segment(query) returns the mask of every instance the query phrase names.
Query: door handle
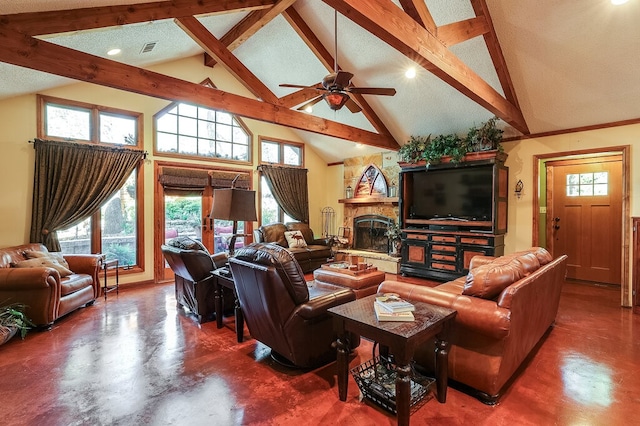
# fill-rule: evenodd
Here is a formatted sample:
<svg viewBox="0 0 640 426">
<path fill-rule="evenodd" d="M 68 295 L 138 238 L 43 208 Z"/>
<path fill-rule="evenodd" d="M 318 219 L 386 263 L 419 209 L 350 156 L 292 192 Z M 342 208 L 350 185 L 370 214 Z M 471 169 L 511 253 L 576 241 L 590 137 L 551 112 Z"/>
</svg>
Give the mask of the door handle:
<svg viewBox="0 0 640 426">
<path fill-rule="evenodd" d="M 553 219 L 554 223 L 553 228 L 556 230 L 560 229 L 560 225 L 559 227 L 558 223 L 560 220 L 560 218 L 558 217 L 556 217 Z"/>
</svg>

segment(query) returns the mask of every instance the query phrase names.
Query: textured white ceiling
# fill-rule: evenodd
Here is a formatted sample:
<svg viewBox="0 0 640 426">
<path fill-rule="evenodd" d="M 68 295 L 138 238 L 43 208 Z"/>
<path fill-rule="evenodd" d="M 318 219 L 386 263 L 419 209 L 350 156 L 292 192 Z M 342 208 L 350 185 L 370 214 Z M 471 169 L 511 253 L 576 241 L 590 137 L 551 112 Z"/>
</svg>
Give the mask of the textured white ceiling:
<svg viewBox="0 0 640 426">
<path fill-rule="evenodd" d="M 554 0 L 526 0 L 514 1 L 486 0 L 524 116 L 531 132 L 536 133 L 631 119 L 640 117 L 640 86 L 637 75 L 640 62 L 640 0 L 631 0 L 626 5 L 615 7 L 607 0 L 560 1 Z M 366 96 L 367 100 L 397 140 L 402 144 L 411 135 L 451 133 L 465 134 L 468 128 L 489 118 L 493 115 L 420 67 L 414 80 L 405 79 L 404 72 L 412 61 L 343 16 L 338 16 L 338 60 L 342 68 L 355 74 L 354 85 L 368 87 L 394 87 L 398 91 L 394 97 Z M 48 41 L 104 57 L 107 50 L 116 46 L 124 50 L 115 60 L 142 67 L 199 54 L 203 51 L 170 20 L 48 37 Z M 279 97 L 293 90 L 278 87 L 280 83 L 311 84 L 319 82 L 327 71 L 282 17 L 277 17 L 234 51 L 235 55 Z M 0 98 L 35 92 L 72 82 L 68 79 L 0 63 Z M 297 0 L 295 8 L 330 52 L 334 54 L 334 10 L 319 0 Z M 0 0 L 0 15 L 24 12 L 138 3 L 144 0 L 32 0 L 26 1 Z M 502 91 L 483 39 L 479 37 L 451 47 L 451 51 L 500 93 Z M 329 163 L 380 150 L 369 147 L 358 147 L 353 143 L 300 131 L 299 135 Z M 473 17 L 474 13 L 469 0 L 425 0 L 437 26 Z M 373 128 L 361 113 L 352 114 L 346 108 L 334 113 L 322 102 L 316 105 L 312 114 L 368 130 Z M 243 17 L 245 13 L 231 13 L 199 18 L 219 38 Z M 158 42 L 152 53 L 140 54 L 142 46 L 148 42 Z"/>
</svg>

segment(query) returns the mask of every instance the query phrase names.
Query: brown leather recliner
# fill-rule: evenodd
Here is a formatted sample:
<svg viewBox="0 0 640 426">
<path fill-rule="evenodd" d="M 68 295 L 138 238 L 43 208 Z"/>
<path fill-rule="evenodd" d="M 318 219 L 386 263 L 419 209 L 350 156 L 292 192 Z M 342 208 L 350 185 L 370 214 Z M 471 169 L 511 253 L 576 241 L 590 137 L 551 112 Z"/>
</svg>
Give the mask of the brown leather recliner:
<svg viewBox="0 0 640 426">
<path fill-rule="evenodd" d="M 271 348 L 273 358 L 284 363 L 303 368 L 314 368 L 336 360 L 336 353 L 333 345 L 337 337 L 333 327 L 332 317 L 327 313 L 327 309 L 356 299 L 355 295 L 351 290 L 327 284 L 313 282 L 307 283 L 299 264 L 288 250 L 274 244 L 255 243 L 235 251 L 235 257 L 229 259 L 238 297 L 249 331 L 253 337 Z M 356 348 L 359 343 L 359 336 L 351 339 L 351 347 Z"/>
<path fill-rule="evenodd" d="M 0 304 L 20 303 L 26 305 L 25 315 L 37 326 L 49 326 L 57 319 L 80 307 L 92 304 L 100 294 L 99 272 L 101 265 L 101 255 L 91 254 L 66 254 L 62 257 L 68 264 L 68 268 L 64 267 L 59 269 L 68 269 L 61 275 L 61 270 L 55 269 L 61 265 L 57 262 L 51 266 L 44 266 L 30 265 L 26 267 L 21 267 L 27 262 L 42 259 L 33 257 L 27 257 L 27 252 L 41 256 L 53 256 L 44 245 L 37 243 L 21 245 L 0 249 Z"/>
<path fill-rule="evenodd" d="M 205 248 L 188 249 L 166 245 L 162 245 L 161 250 L 175 275 L 175 294 L 178 308 L 187 308 L 195 316 L 200 324 L 215 319 L 215 302 L 214 289 L 212 283 L 213 278 L 212 271 L 221 267 L 227 263 L 227 253 L 218 253 L 211 256 Z M 224 311 L 232 311 L 234 306 L 234 294 L 224 287 L 223 290 Z"/>
</svg>

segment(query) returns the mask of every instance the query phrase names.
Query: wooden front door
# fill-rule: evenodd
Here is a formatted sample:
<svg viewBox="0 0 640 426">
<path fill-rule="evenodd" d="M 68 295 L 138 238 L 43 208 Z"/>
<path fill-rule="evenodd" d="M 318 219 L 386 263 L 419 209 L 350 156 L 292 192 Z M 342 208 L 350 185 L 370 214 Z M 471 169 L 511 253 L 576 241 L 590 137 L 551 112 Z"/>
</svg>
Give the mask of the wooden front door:
<svg viewBox="0 0 640 426">
<path fill-rule="evenodd" d="M 621 284 L 622 231 L 622 159 L 620 155 L 584 159 L 553 161 L 547 163 L 547 185 L 552 187 L 547 190 L 547 240 L 554 258 L 562 254 L 568 254 L 567 278 L 619 285 Z"/>
</svg>

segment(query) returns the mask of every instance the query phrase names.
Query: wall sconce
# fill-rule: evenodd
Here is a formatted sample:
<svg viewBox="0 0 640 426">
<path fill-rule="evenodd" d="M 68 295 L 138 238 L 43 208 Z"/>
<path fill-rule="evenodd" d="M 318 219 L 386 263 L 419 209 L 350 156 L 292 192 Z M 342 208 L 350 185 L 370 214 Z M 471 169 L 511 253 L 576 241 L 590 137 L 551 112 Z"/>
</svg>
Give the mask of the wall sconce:
<svg viewBox="0 0 640 426">
<path fill-rule="evenodd" d="M 520 199 L 522 191 L 523 191 L 524 183 L 520 180 L 519 179 L 515 186 L 515 195 L 516 195 L 518 199 Z"/>
</svg>

